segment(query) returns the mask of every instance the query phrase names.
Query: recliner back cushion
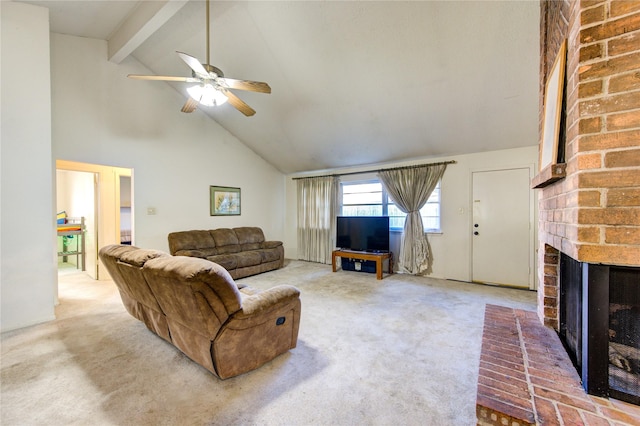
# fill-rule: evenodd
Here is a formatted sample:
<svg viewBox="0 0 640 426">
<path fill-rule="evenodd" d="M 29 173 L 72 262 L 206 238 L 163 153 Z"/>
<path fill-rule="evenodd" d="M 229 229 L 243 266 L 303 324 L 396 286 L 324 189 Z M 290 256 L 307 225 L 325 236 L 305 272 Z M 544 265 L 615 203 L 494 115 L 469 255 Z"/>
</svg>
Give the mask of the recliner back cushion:
<svg viewBox="0 0 640 426">
<path fill-rule="evenodd" d="M 104 247 L 99 250 L 99 256 L 112 279 L 119 289 L 120 291 L 124 291 L 129 297 L 132 297 L 129 287 L 117 266 L 117 263 L 120 257 L 125 253 L 138 250 L 138 248 L 134 246 L 122 245 L 110 245 Z"/>
<path fill-rule="evenodd" d="M 190 231 L 184 231 L 169 233 L 168 238 L 170 253 L 175 256 L 177 251 L 184 250 L 188 250 L 211 249 L 216 247 L 216 243 L 211 234 L 208 230 L 194 230 Z M 203 256 L 197 256 L 200 257 L 204 257 L 208 256 L 216 253 L 208 253 Z"/>
<path fill-rule="evenodd" d="M 210 233 L 214 240 L 215 240 L 215 244 L 219 254 L 223 254 L 236 253 L 240 251 L 240 247 L 238 239 L 235 232 L 231 229 L 227 228 L 218 228 L 220 229 L 211 230 Z"/>
<path fill-rule="evenodd" d="M 128 251 L 121 255 L 116 265 L 119 272 L 124 278 L 129 291 L 133 298 L 144 305 L 161 313 L 161 309 L 156 300 L 144 277 L 141 269 L 148 260 L 163 257 L 169 257 L 168 254 L 158 250 L 140 249 Z"/>
<path fill-rule="evenodd" d="M 231 314 L 241 309 L 241 297 L 235 284 L 228 272 L 219 265 L 203 259 L 186 257 L 160 257 L 149 261 L 145 264 L 142 270 L 145 277 L 170 323 L 174 321 L 209 338 L 213 339 L 221 326 Z"/>
<path fill-rule="evenodd" d="M 123 253 L 120 257 L 120 261 L 137 267 L 141 267 L 149 260 L 159 257 L 168 256 L 168 254 L 164 252 L 158 250 L 148 249 L 137 249 L 139 250 L 130 251 Z"/>
<path fill-rule="evenodd" d="M 239 227 L 233 229 L 236 234 L 242 251 L 255 250 L 262 248 L 262 244 L 265 240 L 265 238 L 262 229 L 258 227 Z"/>
</svg>

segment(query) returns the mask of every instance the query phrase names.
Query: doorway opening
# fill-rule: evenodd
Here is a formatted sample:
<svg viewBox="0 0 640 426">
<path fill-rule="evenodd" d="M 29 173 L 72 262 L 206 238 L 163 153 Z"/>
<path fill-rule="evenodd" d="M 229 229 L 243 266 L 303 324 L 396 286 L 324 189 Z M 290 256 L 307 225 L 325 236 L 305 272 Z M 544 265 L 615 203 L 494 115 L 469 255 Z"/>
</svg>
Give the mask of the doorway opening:
<svg viewBox="0 0 640 426">
<path fill-rule="evenodd" d="M 121 244 L 131 245 L 132 221 L 132 210 L 131 206 L 132 198 L 131 176 L 127 176 L 119 175 L 119 198 L 120 202 L 119 211 L 120 215 L 119 219 L 120 239 Z"/>
<path fill-rule="evenodd" d="M 76 271 L 85 271 L 92 279 L 97 279 L 96 252 L 97 247 L 96 240 L 96 208 L 97 202 L 96 193 L 97 177 L 95 173 L 91 172 L 64 170 L 56 170 L 56 200 L 57 220 L 57 237 L 58 271 L 68 273 Z"/>
<path fill-rule="evenodd" d="M 98 258 L 98 251 L 100 247 L 110 244 L 132 244 L 135 238 L 134 225 L 133 169 L 61 160 L 56 160 L 56 193 L 57 211 L 69 217 L 80 218 L 84 224 L 84 235 L 74 240 L 67 238 L 67 247 L 79 247 L 83 245 L 81 257 L 60 255 L 58 272 L 70 273 L 83 270 L 75 264 L 81 260 L 85 265 L 85 273 L 95 280 L 110 278 Z M 64 252 L 62 238 L 60 237 L 58 253 Z M 79 240 L 83 237 L 84 241 Z"/>
</svg>

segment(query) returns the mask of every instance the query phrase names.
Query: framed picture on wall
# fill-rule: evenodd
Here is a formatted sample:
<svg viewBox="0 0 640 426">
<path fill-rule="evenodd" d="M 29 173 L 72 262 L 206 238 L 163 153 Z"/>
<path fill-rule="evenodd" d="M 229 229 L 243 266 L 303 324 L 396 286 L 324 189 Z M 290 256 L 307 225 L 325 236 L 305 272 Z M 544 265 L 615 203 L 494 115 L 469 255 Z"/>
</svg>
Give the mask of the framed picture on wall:
<svg viewBox="0 0 640 426">
<path fill-rule="evenodd" d="M 217 186 L 210 186 L 210 216 L 216 216 L 241 215 L 241 192 L 240 188 Z"/>
<path fill-rule="evenodd" d="M 540 170 L 552 164 L 557 164 L 558 154 L 563 95 L 566 60 L 567 40 L 565 39 L 562 43 L 553 65 L 547 79 L 544 100 L 543 132 L 541 145 L 539 166 Z"/>
</svg>

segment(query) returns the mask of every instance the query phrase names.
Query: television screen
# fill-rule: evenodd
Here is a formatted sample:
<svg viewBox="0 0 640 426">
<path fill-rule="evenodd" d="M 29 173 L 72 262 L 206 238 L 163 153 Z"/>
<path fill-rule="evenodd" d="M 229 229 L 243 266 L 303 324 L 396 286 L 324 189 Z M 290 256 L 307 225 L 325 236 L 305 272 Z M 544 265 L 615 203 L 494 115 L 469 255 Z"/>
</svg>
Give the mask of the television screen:
<svg viewBox="0 0 640 426">
<path fill-rule="evenodd" d="M 337 222 L 336 245 L 338 248 L 358 251 L 381 252 L 389 252 L 389 217 L 383 216 L 378 217 L 366 216 L 337 216 Z"/>
</svg>

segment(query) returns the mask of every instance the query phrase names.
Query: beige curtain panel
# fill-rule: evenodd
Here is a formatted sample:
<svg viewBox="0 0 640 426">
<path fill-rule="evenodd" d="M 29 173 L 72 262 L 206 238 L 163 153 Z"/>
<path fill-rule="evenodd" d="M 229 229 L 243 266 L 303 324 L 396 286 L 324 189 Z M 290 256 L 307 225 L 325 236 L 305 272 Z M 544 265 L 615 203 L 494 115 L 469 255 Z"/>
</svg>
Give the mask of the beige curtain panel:
<svg viewBox="0 0 640 426">
<path fill-rule="evenodd" d="M 304 178 L 297 181 L 297 229 L 298 259 L 327 264 L 331 263 L 331 254 L 334 248 L 335 220 L 338 202 L 338 177 L 334 176 L 322 177 Z"/>
<path fill-rule="evenodd" d="M 407 168 L 384 170 L 379 172 L 378 176 L 389 195 L 401 211 L 407 214 L 401 239 L 400 252 L 397 257 L 398 271 L 415 275 L 425 275 L 431 273 L 433 261 L 427 235 L 424 231 L 420 210 L 425 205 L 434 189 L 446 170 L 447 164 L 438 164 Z"/>
</svg>

